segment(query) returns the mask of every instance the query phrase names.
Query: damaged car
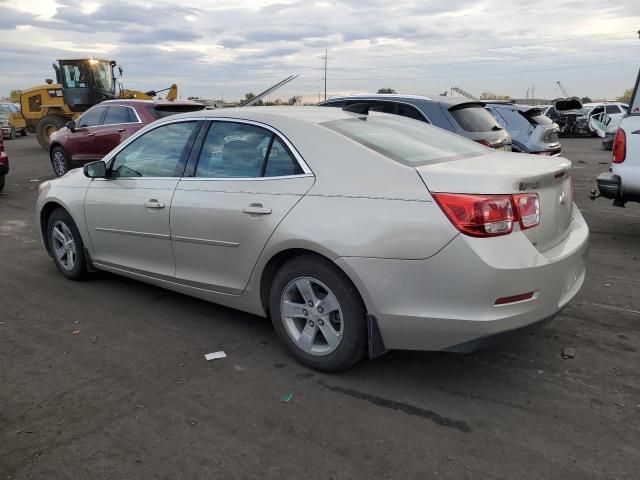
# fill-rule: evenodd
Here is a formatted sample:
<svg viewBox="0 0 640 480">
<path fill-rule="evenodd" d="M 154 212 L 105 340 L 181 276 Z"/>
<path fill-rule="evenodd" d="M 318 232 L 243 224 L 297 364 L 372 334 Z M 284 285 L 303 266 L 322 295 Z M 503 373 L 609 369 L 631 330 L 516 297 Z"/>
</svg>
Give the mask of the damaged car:
<svg viewBox="0 0 640 480">
<path fill-rule="evenodd" d="M 579 136 L 590 135 L 590 131 L 588 125 L 588 117 L 585 117 L 582 103 L 578 97 L 569 97 L 567 98 L 559 98 L 554 100 L 552 105 L 548 107 L 544 113 L 559 126 L 559 136 Z"/>
</svg>

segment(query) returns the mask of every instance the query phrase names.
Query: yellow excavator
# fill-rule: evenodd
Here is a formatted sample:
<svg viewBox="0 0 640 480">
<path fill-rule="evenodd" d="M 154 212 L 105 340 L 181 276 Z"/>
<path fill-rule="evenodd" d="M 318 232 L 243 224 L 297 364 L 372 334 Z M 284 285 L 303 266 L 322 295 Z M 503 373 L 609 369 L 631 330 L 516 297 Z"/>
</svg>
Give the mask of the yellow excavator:
<svg viewBox="0 0 640 480">
<path fill-rule="evenodd" d="M 48 78 L 45 85 L 40 85 L 23 90 L 20 97 L 21 112 L 16 112 L 11 115 L 9 122 L 16 130 L 25 129 L 35 133 L 40 144 L 45 150 L 49 150 L 49 138 L 56 131 L 91 107 L 103 101 L 116 98 L 137 99 L 154 99 L 159 93 L 167 91 L 165 100 L 175 100 L 178 94 L 176 83 L 163 90 L 145 92 L 125 89 L 118 85 L 117 78 L 122 77 L 122 69 L 115 61 L 92 58 L 61 60 L 53 64 L 56 76 L 56 82 Z"/>
</svg>

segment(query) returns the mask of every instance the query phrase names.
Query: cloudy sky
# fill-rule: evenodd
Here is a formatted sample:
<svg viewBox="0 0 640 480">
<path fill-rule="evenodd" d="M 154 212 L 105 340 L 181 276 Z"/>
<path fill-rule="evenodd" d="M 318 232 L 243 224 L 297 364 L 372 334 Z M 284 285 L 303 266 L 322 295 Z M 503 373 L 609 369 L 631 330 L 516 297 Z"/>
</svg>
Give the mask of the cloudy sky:
<svg viewBox="0 0 640 480">
<path fill-rule="evenodd" d="M 636 0 L 393 0 L 318 0 L 235 0 L 125 1 L 117 0 L 0 0 L 0 57 L 3 72 L 0 78 L 0 96 L 7 95 L 10 89 L 35 85 L 53 76 L 52 61 L 58 58 L 93 56 L 116 59 L 124 68 L 124 87 L 146 90 L 163 88 L 177 82 L 182 96 L 235 99 L 250 91 L 256 93 L 294 72 L 301 76 L 273 96 L 285 98 L 296 94 L 316 99 L 323 88 L 322 54 L 328 49 L 328 94 L 367 92 L 388 86 L 402 93 L 433 94 L 457 86 L 477 95 L 484 91 L 524 98 L 528 88 L 535 87 L 535 97 L 555 98 L 561 95 L 556 83 L 559 79 L 571 95 L 614 98 L 633 85 L 640 63 L 640 2 Z"/>
</svg>

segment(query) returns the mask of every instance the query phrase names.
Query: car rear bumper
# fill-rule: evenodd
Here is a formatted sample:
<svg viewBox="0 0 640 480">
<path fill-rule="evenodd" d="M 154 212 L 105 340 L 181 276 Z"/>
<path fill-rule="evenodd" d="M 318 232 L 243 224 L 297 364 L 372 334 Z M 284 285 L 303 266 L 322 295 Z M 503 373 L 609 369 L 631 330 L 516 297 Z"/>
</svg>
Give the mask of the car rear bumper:
<svg viewBox="0 0 640 480">
<path fill-rule="evenodd" d="M 601 196 L 610 199 L 622 199 L 621 180 L 619 176 L 614 174 L 610 172 L 604 172 L 597 177 L 597 186 Z"/>
<path fill-rule="evenodd" d="M 521 232 L 492 239 L 473 239 L 460 234 L 432 258 L 421 260 L 404 260 L 344 257 L 336 261 L 351 277 L 362 294 L 370 314 L 375 315 L 386 348 L 394 349 L 467 351 L 483 344 L 495 336 L 525 328 L 552 318 L 576 295 L 584 282 L 589 233 L 586 223 L 576 207 L 574 220 L 566 237 L 560 244 L 545 252 L 539 252 Z M 496 306 L 496 299 L 534 292 L 531 299 Z"/>
</svg>

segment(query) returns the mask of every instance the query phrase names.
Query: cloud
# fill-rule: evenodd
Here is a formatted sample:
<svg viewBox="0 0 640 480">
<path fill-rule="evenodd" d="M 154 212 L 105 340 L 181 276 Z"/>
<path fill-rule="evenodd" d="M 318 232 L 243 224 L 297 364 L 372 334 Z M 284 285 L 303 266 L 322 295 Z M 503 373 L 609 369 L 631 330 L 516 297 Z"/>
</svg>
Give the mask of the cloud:
<svg viewBox="0 0 640 480">
<path fill-rule="evenodd" d="M 328 84 L 331 92 L 370 91 L 387 85 L 407 93 L 433 93 L 455 85 L 476 93 L 487 90 L 520 97 L 532 84 L 542 96 L 557 97 L 556 80 L 562 81 L 573 93 L 595 97 L 615 96 L 633 84 L 638 56 L 636 28 L 640 19 L 640 7 L 630 0 L 611 5 L 598 0 L 540 0 L 532 4 L 518 0 L 462 0 L 450 3 L 439 0 L 315 0 L 247 0 L 241 3 L 234 0 L 183 0 L 177 5 L 172 0 L 104 1 L 94 10 L 78 0 L 34 0 L 31 5 L 0 0 L 1 57 L 13 67 L 0 78 L 0 96 L 10 90 L 35 84 L 52 75 L 51 62 L 60 57 L 93 55 L 115 59 L 124 67 L 126 87 L 147 90 L 178 82 L 182 95 L 214 96 L 239 97 L 249 90 L 260 90 L 294 72 L 302 76 L 277 95 L 316 94 L 324 86 L 321 56 L 328 48 Z M 628 63 L 607 67 L 577 67 L 611 62 L 612 58 Z"/>
</svg>

